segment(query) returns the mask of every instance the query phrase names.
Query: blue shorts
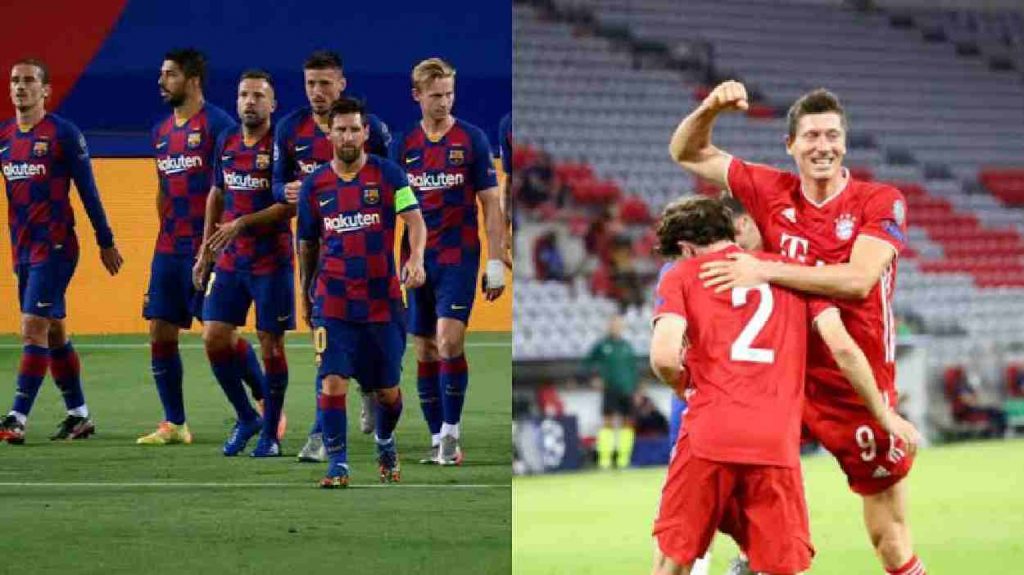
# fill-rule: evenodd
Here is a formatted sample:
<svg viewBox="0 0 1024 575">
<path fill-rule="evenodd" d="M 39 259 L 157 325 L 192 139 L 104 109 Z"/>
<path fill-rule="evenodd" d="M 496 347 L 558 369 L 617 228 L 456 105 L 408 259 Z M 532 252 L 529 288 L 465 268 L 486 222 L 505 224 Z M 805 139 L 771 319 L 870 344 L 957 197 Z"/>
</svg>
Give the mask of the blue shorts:
<svg viewBox="0 0 1024 575">
<path fill-rule="evenodd" d="M 16 270 L 20 308 L 22 313 L 52 319 L 62 319 L 66 317 L 65 293 L 73 275 L 77 264 L 77 258 L 68 259 L 56 257 L 37 264 L 17 264 Z"/>
<path fill-rule="evenodd" d="M 144 300 L 143 317 L 150 320 L 157 319 L 169 322 L 185 329 L 190 328 L 193 318 L 201 318 L 203 294 L 193 288 L 192 277 L 193 257 L 184 255 L 155 253 L 153 258 L 150 273 L 149 287 Z"/>
<path fill-rule="evenodd" d="M 409 332 L 417 336 L 434 336 L 436 332 L 438 318 L 452 318 L 468 324 L 475 297 L 479 267 L 479 257 L 458 265 L 441 265 L 431 262 L 426 263 L 426 281 L 422 287 L 407 290 L 407 313 Z"/>
<path fill-rule="evenodd" d="M 315 320 L 314 341 L 319 376 L 337 375 L 346 378 L 355 378 L 363 390 L 387 389 L 399 385 L 402 371 L 402 359 L 405 351 L 406 335 L 401 319 L 385 323 L 351 322 L 333 319 L 319 318 Z"/>
<path fill-rule="evenodd" d="M 294 274 L 291 266 L 272 273 L 256 275 L 249 272 L 237 272 L 214 269 L 208 282 L 202 317 L 203 321 L 218 321 L 240 326 L 245 325 L 249 307 L 251 303 L 255 305 L 257 330 L 273 334 L 280 334 L 286 331 L 295 329 L 295 311 Z"/>
</svg>

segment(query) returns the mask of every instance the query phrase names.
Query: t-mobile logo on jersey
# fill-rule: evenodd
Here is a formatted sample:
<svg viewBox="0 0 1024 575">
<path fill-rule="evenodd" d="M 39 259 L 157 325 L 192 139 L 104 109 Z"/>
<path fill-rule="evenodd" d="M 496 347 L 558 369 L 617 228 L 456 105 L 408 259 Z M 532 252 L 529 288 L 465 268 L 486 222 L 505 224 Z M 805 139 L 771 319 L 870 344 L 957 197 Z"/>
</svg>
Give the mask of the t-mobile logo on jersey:
<svg viewBox="0 0 1024 575">
<path fill-rule="evenodd" d="M 809 249 L 809 240 L 798 236 L 794 236 L 786 233 L 782 233 L 780 241 L 782 255 L 805 264 Z"/>
<path fill-rule="evenodd" d="M 3 165 L 2 171 L 5 178 L 10 182 L 21 180 L 30 179 L 37 176 L 45 176 L 47 172 L 46 164 L 33 164 L 25 162 L 9 163 Z"/>
</svg>

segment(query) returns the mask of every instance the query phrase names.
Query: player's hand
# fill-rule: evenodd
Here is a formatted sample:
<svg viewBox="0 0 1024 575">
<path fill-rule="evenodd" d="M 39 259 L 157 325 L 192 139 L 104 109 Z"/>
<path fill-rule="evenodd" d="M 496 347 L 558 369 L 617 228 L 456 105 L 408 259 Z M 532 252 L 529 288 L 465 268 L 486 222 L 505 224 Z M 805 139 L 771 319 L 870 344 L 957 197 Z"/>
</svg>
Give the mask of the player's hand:
<svg viewBox="0 0 1024 575">
<path fill-rule="evenodd" d="M 245 224 L 241 218 L 237 218 L 229 222 L 214 224 L 215 228 L 207 242 L 207 250 L 211 253 L 219 253 L 245 229 Z"/>
<path fill-rule="evenodd" d="M 417 288 L 423 285 L 425 281 L 425 271 L 422 258 L 410 258 L 403 267 L 402 272 L 402 283 L 408 289 Z"/>
<path fill-rule="evenodd" d="M 728 80 L 716 86 L 708 96 L 702 101 L 702 106 L 716 113 L 724 111 L 746 111 L 749 107 L 747 92 L 745 87 L 742 83 L 732 80 Z"/>
<path fill-rule="evenodd" d="M 200 249 L 200 255 L 193 267 L 192 274 L 193 287 L 199 292 L 205 291 L 205 285 L 208 279 L 212 265 L 212 261 L 206 249 Z"/>
<path fill-rule="evenodd" d="M 698 276 L 706 288 L 714 288 L 715 294 L 737 287 L 752 287 L 767 281 L 767 275 L 764 268 L 764 262 L 747 253 L 730 253 L 725 260 L 717 260 L 704 263 Z"/>
<path fill-rule="evenodd" d="M 918 446 L 922 440 L 922 436 L 915 426 L 893 410 L 888 410 L 881 423 L 885 430 L 900 440 L 906 447 L 908 455 L 913 455 L 916 451 Z M 897 447 L 893 446 L 893 450 L 900 451 Z"/>
<path fill-rule="evenodd" d="M 100 249 L 100 256 L 102 264 L 111 276 L 115 276 L 119 273 L 124 261 L 116 245 L 109 247 Z"/>
<path fill-rule="evenodd" d="M 488 260 L 486 269 L 482 284 L 482 290 L 485 295 L 486 301 L 493 301 L 499 298 L 503 294 L 505 287 L 505 269 L 506 264 L 501 260 Z"/>
<path fill-rule="evenodd" d="M 298 200 L 299 192 L 301 185 L 300 179 L 295 181 L 289 182 L 284 185 L 285 199 L 290 204 L 296 204 Z"/>
</svg>

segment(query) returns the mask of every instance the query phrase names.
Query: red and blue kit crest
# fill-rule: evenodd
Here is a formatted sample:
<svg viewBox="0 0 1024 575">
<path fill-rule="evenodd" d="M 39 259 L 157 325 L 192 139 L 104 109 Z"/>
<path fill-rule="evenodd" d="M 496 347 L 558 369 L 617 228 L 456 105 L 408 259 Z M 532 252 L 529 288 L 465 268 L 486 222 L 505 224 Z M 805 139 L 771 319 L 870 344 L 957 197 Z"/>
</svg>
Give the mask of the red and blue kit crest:
<svg viewBox="0 0 1024 575">
<path fill-rule="evenodd" d="M 41 157 L 47 155 L 49 151 L 49 140 L 40 140 L 33 143 L 33 154 L 38 157 Z"/>
<path fill-rule="evenodd" d="M 190 132 L 187 137 L 187 146 L 190 148 L 196 148 L 200 146 L 202 142 L 202 133 L 198 131 Z"/>
<path fill-rule="evenodd" d="M 463 165 L 465 162 L 465 150 L 460 147 L 451 147 L 448 152 L 448 161 L 450 165 L 457 166 Z"/>
<path fill-rule="evenodd" d="M 365 204 L 370 205 L 377 205 L 380 201 L 380 189 L 377 187 L 368 187 L 363 189 L 363 200 Z"/>
<path fill-rule="evenodd" d="M 269 153 L 259 153 L 256 157 L 255 163 L 258 170 L 264 170 L 269 168 L 271 163 L 271 157 Z"/>
</svg>

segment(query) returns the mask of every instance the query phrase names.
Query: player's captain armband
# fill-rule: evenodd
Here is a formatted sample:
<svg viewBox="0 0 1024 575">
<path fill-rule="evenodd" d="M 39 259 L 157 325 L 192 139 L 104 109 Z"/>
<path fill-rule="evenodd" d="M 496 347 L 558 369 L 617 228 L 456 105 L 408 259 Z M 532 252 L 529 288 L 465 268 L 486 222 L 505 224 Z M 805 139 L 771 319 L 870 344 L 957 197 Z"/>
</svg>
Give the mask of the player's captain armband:
<svg viewBox="0 0 1024 575">
<path fill-rule="evenodd" d="M 409 186 L 406 186 L 396 191 L 395 196 L 395 207 L 396 213 L 401 213 L 410 209 L 418 208 L 418 203 L 414 193 Z"/>
<path fill-rule="evenodd" d="M 501 260 L 493 259 L 487 260 L 486 269 L 485 282 L 486 288 L 491 289 L 501 288 L 504 287 L 504 265 Z"/>
</svg>

